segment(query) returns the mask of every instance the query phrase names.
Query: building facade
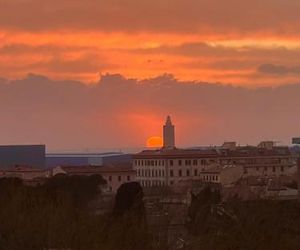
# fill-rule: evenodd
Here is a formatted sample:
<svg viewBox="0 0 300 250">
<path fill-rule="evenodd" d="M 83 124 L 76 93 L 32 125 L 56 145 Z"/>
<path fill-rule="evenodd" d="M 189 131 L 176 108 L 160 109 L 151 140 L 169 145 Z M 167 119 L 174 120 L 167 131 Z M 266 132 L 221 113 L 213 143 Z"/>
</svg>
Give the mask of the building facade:
<svg viewBox="0 0 300 250">
<path fill-rule="evenodd" d="M 244 168 L 244 174 L 248 176 L 276 176 L 287 175 L 291 167 L 295 166 L 296 162 L 296 158 L 295 157 L 287 146 L 276 146 L 273 142 L 267 141 L 269 142 L 262 142 L 257 146 L 242 146 L 234 147 L 234 149 L 228 149 L 221 147 L 219 150 L 219 162 L 221 166 L 228 165 L 242 165 Z"/>
<path fill-rule="evenodd" d="M 31 181 L 35 179 L 46 178 L 50 177 L 52 175 L 51 174 L 50 170 L 45 169 L 41 168 L 35 168 L 24 166 L 17 166 L 17 167 L 5 169 L 0 169 L 0 178 L 17 178 L 22 180 L 26 182 L 27 181 Z"/>
<path fill-rule="evenodd" d="M 60 174 L 65 174 L 71 176 L 78 175 L 83 176 L 100 175 L 106 180 L 107 184 L 107 191 L 115 193 L 122 184 L 130 182 L 134 182 L 136 179 L 136 171 L 133 170 L 131 166 L 116 165 L 114 166 L 59 166 L 52 169 L 52 176 Z"/>
<path fill-rule="evenodd" d="M 134 155 L 133 166 L 137 173 L 137 179 L 142 185 L 147 187 L 152 186 L 156 186 L 175 185 L 182 181 L 191 180 L 201 180 L 205 182 L 211 182 L 222 183 L 222 180 L 229 178 L 233 175 L 240 178 L 243 176 L 276 176 L 287 175 L 289 169 L 295 165 L 295 160 L 288 147 L 273 147 L 272 149 L 244 146 L 246 147 L 238 147 L 233 151 L 226 149 L 216 149 L 216 148 L 197 150 L 189 149 L 183 149 L 144 151 Z M 238 169 L 236 176 L 234 169 Z"/>
<path fill-rule="evenodd" d="M 166 150 L 162 149 L 160 150 L 151 150 L 143 151 L 133 156 L 133 167 L 136 171 L 137 175 L 137 179 L 142 185 L 147 187 L 154 186 L 176 185 L 181 181 L 185 181 L 191 179 L 200 179 L 200 173 L 205 171 L 211 168 L 216 167 L 217 151 L 213 149 L 211 150 L 192 150 L 178 149 Z"/>
</svg>

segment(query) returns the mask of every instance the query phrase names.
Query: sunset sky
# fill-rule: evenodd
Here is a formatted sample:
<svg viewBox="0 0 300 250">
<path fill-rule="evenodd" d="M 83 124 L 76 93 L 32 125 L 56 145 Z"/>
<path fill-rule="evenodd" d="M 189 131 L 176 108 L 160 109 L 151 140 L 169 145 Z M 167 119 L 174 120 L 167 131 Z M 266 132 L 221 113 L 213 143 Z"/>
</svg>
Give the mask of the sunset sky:
<svg viewBox="0 0 300 250">
<path fill-rule="evenodd" d="M 291 99 L 292 87 L 299 91 L 300 75 L 300 0 L 50 0 L 0 0 L 0 100 L 2 116 L 5 120 L 0 124 L 2 143 L 47 143 L 51 149 L 66 148 L 143 146 L 150 136 L 160 136 L 160 128 L 167 114 L 171 114 L 177 122 L 182 145 L 192 145 L 218 143 L 225 139 L 235 139 L 247 143 L 266 138 L 287 141 L 298 132 L 290 126 L 297 125 L 300 133 L 300 121 L 291 110 L 297 111 L 294 106 L 300 104 Z M 230 123 L 226 130 L 222 129 L 225 123 Z M 193 97 L 182 96 L 181 92 Z M 267 117 L 269 121 L 261 121 Z M 134 91 L 129 93 L 131 87 Z"/>
<path fill-rule="evenodd" d="M 155 76 L 165 73 L 173 73 L 178 79 L 228 83 L 249 86 L 285 84 L 298 81 L 300 74 L 300 1 L 296 0 L 154 0 L 55 0 L 48 1 L 32 0 L 0 0 L 0 73 L 2 77 L 13 78 L 21 77 L 30 72 L 41 74 L 57 79 L 72 79 L 81 80 L 87 83 L 99 80 L 99 74 L 108 72 L 141 79 Z"/>
</svg>

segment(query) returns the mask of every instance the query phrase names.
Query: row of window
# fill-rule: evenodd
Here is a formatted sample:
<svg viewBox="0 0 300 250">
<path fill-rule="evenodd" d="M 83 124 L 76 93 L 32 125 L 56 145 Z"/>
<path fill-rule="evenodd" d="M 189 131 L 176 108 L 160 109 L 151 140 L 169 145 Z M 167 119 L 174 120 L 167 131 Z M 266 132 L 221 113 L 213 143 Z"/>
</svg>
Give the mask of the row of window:
<svg viewBox="0 0 300 250">
<path fill-rule="evenodd" d="M 120 182 L 122 182 L 122 176 L 117 176 L 117 180 Z M 112 182 L 113 180 L 113 176 L 109 176 L 108 178 L 109 182 Z M 129 175 L 127 176 L 126 177 L 126 181 L 131 181 L 131 177 Z"/>
<path fill-rule="evenodd" d="M 138 166 L 165 166 L 166 162 L 171 166 L 175 165 L 176 164 L 180 166 L 185 165 L 185 166 L 189 166 L 206 165 L 210 163 L 215 163 L 215 160 L 211 160 L 203 159 L 199 160 L 195 159 L 191 160 L 184 160 L 178 159 L 180 160 L 135 160 L 135 165 Z"/>
<path fill-rule="evenodd" d="M 164 181 L 159 181 L 159 180 L 157 181 L 143 180 L 140 182 L 142 186 L 147 187 L 151 187 L 155 186 L 157 187 L 162 186 L 166 186 L 166 182 Z"/>
<path fill-rule="evenodd" d="M 137 172 L 137 176 L 140 177 L 165 177 L 165 170 L 158 169 L 160 170 L 154 169 L 138 169 Z M 170 171 L 169 169 L 169 176 L 172 177 L 176 176 L 181 177 L 199 176 L 201 172 L 197 169 L 189 170 L 191 169 L 181 170 L 181 169 L 174 171 L 176 170 L 171 169 Z M 177 176 L 176 174 L 177 172 Z"/>
<path fill-rule="evenodd" d="M 166 186 L 166 182 L 165 181 L 157 180 L 141 180 L 140 182 L 142 186 L 147 187 L 153 187 Z M 219 180 L 219 176 L 217 175 L 202 175 L 200 179 L 206 182 L 218 182 Z M 169 185 L 174 185 L 174 180 L 170 180 L 169 183 Z"/>
<path fill-rule="evenodd" d="M 263 167 L 256 167 L 256 171 L 259 172 L 263 170 L 263 171 L 267 172 L 268 170 L 274 172 L 274 173 L 277 172 L 277 168 L 279 171 L 278 167 L 274 166 L 270 167 L 265 166 Z M 280 166 L 280 171 L 282 172 L 286 171 L 285 170 L 284 166 Z M 245 168 L 244 171 L 244 173 L 248 173 L 248 170 L 253 168 Z"/>
<path fill-rule="evenodd" d="M 234 159 L 221 159 L 220 162 L 222 164 L 287 164 L 291 163 L 291 159 L 289 158 L 283 158 L 285 159 L 280 158 L 276 159 L 278 158 L 251 158 L 245 159 L 247 158 L 238 159 Z"/>
<path fill-rule="evenodd" d="M 153 170 L 149 169 L 138 169 L 137 172 L 137 176 L 142 177 L 164 177 L 165 175 L 165 170 L 159 169 L 154 169 L 156 170 L 152 169 Z"/>
<path fill-rule="evenodd" d="M 161 169 L 138 169 L 137 172 L 137 176 L 140 177 L 165 177 L 165 170 Z M 175 175 L 181 177 L 184 176 L 188 177 L 191 176 L 198 176 L 201 172 L 197 169 L 190 170 L 192 169 L 180 170 L 182 169 L 177 170 L 177 175 L 175 173 L 176 171 L 172 169 L 170 170 L 169 171 L 169 175 L 170 177 L 174 177 Z M 256 171 L 261 171 L 262 168 L 263 170 L 264 171 L 270 171 L 275 172 L 277 171 L 277 167 L 274 166 L 270 168 L 271 167 L 264 166 L 266 167 L 256 167 Z M 245 174 L 247 174 L 249 169 L 254 169 L 252 168 L 245 168 L 244 171 Z M 281 172 L 284 172 L 284 166 L 281 166 L 280 169 Z M 202 169 L 202 171 L 205 171 L 205 169 Z M 130 176 L 126 177 L 130 179 Z"/>
<path fill-rule="evenodd" d="M 184 166 L 189 166 L 206 165 L 215 163 L 219 161 L 218 159 L 187 159 L 185 160 L 177 159 L 175 160 L 135 160 L 135 165 L 138 166 L 165 166 L 166 162 L 171 166 L 175 165 L 176 164 L 179 166 L 186 165 Z M 289 159 L 272 159 L 274 158 L 260 159 L 251 158 L 249 159 L 221 159 L 220 162 L 222 164 L 274 164 L 289 163 Z"/>
</svg>

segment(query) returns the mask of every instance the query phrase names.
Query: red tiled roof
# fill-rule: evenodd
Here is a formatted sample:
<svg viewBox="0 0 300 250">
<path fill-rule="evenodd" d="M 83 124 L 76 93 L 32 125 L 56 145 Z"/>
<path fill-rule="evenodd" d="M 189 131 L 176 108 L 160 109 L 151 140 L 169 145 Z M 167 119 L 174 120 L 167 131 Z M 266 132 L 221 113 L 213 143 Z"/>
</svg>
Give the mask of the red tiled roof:
<svg viewBox="0 0 300 250">
<path fill-rule="evenodd" d="M 290 156 L 291 154 L 290 150 L 288 147 L 282 146 L 278 146 L 274 147 L 271 149 L 260 148 L 252 146 L 246 146 L 242 147 L 237 147 L 236 150 L 232 150 L 222 149 L 220 150 L 220 154 L 224 157 L 246 157 L 265 156 Z"/>
<path fill-rule="evenodd" d="M 109 173 L 128 172 L 136 172 L 132 169 L 131 165 L 130 167 L 128 166 L 115 166 L 111 165 L 109 166 L 61 166 L 62 169 L 69 174 L 96 174 Z"/>
<path fill-rule="evenodd" d="M 272 149 L 259 148 L 254 146 L 239 146 L 235 150 L 223 149 L 212 148 L 204 149 L 176 149 L 178 148 L 167 150 L 162 149 L 156 150 L 145 150 L 137 154 L 133 155 L 133 159 L 158 158 L 166 159 L 173 158 L 209 158 L 218 157 L 222 158 L 231 157 L 254 157 L 258 156 L 261 157 L 266 156 L 270 157 L 275 156 L 273 157 L 282 156 L 291 156 L 291 153 L 288 147 L 282 146 L 277 146 Z"/>
<path fill-rule="evenodd" d="M 16 167 L 5 169 L 1 169 L 0 172 L 7 172 L 11 173 L 22 172 L 43 172 L 47 171 L 47 169 L 41 168 L 35 168 L 28 166 L 16 166 Z"/>
</svg>

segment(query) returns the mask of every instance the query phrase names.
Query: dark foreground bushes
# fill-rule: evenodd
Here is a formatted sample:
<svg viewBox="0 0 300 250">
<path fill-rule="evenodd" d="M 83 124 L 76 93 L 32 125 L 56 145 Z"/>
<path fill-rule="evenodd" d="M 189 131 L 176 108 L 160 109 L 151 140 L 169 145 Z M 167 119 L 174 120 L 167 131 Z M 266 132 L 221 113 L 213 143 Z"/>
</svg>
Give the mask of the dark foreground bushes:
<svg viewBox="0 0 300 250">
<path fill-rule="evenodd" d="M 87 205 L 100 194 L 99 186 L 105 181 L 99 176 L 83 177 L 75 177 L 59 176 L 48 180 L 45 184 L 35 187 L 24 186 L 19 179 L 0 179 L 0 250 L 44 250 L 48 249 L 97 250 L 168 250 L 165 246 L 160 248 L 153 242 L 147 225 L 143 200 L 143 191 L 138 183 L 129 183 L 121 186 L 116 197 L 114 209 L 105 215 L 98 215 Z M 189 233 L 181 247 L 187 250 L 226 250 L 270 250 L 300 250 L 300 208 L 298 202 L 260 201 L 244 202 L 233 200 L 225 204 L 221 204 L 219 192 L 205 189 L 192 199 L 187 227 Z"/>
</svg>

